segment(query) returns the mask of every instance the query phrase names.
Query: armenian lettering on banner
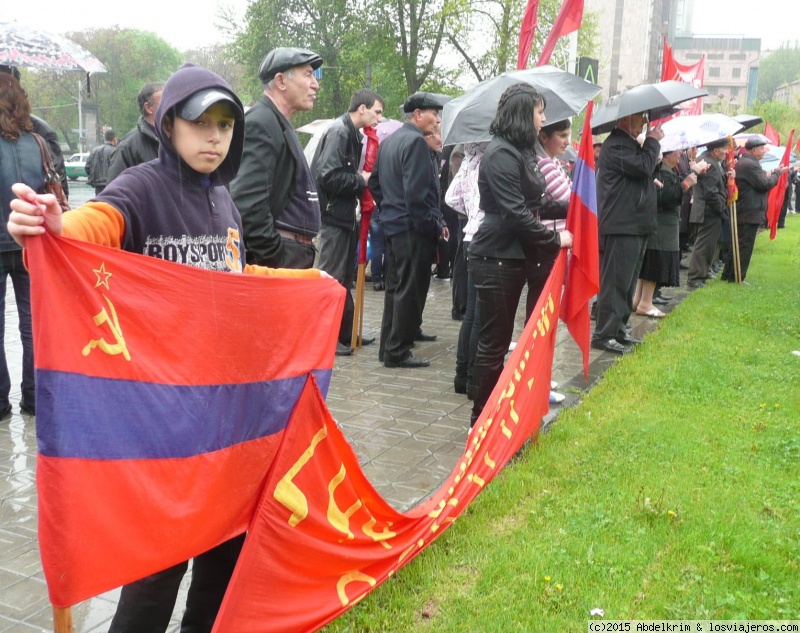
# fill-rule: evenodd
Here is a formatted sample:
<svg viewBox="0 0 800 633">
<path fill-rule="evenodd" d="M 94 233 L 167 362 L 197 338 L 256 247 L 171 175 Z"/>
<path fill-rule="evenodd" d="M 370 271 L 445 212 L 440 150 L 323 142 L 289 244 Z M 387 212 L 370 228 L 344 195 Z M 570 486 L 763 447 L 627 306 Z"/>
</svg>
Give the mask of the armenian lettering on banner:
<svg viewBox="0 0 800 633">
<path fill-rule="evenodd" d="M 466 439 L 464 454 L 443 486 L 429 499 L 407 513 L 396 512 L 369 484 L 355 455 L 327 409 L 323 397 L 330 380 L 343 300 L 342 287 L 332 280 L 259 278 L 206 271 L 48 235 L 30 240 L 26 255 L 31 274 L 37 368 L 39 539 L 52 604 L 62 608 L 190 558 L 244 531 L 249 533 L 214 629 L 217 633 L 314 631 L 357 603 L 444 533 L 529 438 L 536 437 L 548 406 L 550 378 L 567 253 L 562 249 L 535 309 L 482 414 Z"/>
<path fill-rule="evenodd" d="M 354 605 L 433 542 L 457 518 L 531 436 L 537 437 L 541 420 L 548 410 L 550 375 L 567 254 L 562 250 L 530 319 L 483 412 L 468 437 L 464 454 L 447 480 L 431 498 L 405 514 L 393 510 L 372 487 L 360 469 L 359 462 L 327 410 L 310 378 L 285 434 L 216 623 L 213 633 L 284 633 L 316 630 Z"/>
<path fill-rule="evenodd" d="M 31 275 L 36 357 L 39 525 L 41 556 L 52 604 L 62 608 L 195 556 L 247 529 L 267 472 L 297 400 L 311 373 L 324 391 L 329 383 L 343 301 L 342 287 L 333 280 L 268 278 L 203 270 L 49 235 L 27 240 L 26 259 Z"/>
</svg>

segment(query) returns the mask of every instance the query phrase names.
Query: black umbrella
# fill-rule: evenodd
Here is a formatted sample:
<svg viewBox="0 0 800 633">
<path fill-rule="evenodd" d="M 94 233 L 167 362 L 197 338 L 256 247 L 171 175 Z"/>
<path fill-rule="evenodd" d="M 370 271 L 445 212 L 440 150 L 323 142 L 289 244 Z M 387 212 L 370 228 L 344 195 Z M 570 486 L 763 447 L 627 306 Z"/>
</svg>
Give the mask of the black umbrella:
<svg viewBox="0 0 800 633">
<path fill-rule="evenodd" d="M 572 74 L 550 66 L 543 66 L 525 70 L 509 72 L 486 80 L 469 89 L 463 94 L 444 105 L 442 116 L 442 137 L 444 146 L 461 143 L 490 141 L 489 126 L 495 115 L 500 97 L 507 88 L 518 83 L 527 83 L 532 85 L 545 97 L 546 105 L 545 115 L 548 123 L 560 121 L 581 112 L 592 98 L 601 91 L 601 87 Z"/>
<path fill-rule="evenodd" d="M 763 118 L 759 116 L 755 115 L 743 114 L 742 114 L 731 117 L 735 120 L 740 123 L 743 127 L 741 131 L 745 131 L 762 123 L 763 123 Z"/>
<path fill-rule="evenodd" d="M 708 93 L 689 84 L 671 80 L 653 84 L 641 85 L 608 99 L 594 111 L 591 122 L 593 133 L 598 134 L 609 132 L 615 127 L 618 120 L 637 113 L 647 112 L 651 121 L 675 112 L 675 106 L 680 103 L 707 95 Z"/>
</svg>

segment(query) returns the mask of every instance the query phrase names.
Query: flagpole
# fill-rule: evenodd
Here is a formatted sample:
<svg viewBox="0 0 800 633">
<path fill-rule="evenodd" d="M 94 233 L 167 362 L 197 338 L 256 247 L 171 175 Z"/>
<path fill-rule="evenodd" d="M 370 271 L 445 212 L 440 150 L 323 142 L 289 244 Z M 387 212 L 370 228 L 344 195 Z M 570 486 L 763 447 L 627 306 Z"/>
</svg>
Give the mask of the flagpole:
<svg viewBox="0 0 800 633">
<path fill-rule="evenodd" d="M 742 283 L 740 256 L 738 237 L 737 207 L 735 199 L 730 204 L 730 214 L 732 241 L 732 247 L 734 271 L 735 280 L 738 285 Z"/>
<path fill-rule="evenodd" d="M 71 607 L 61 608 L 53 606 L 54 633 L 74 633 L 74 629 L 72 617 Z"/>
</svg>

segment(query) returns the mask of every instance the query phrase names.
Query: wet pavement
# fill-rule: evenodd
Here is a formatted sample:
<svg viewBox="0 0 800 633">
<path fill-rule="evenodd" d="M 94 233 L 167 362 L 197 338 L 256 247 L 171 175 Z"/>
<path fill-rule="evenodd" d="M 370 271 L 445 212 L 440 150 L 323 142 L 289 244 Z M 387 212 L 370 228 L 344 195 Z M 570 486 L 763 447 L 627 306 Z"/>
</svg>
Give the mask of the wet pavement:
<svg viewBox="0 0 800 633">
<path fill-rule="evenodd" d="M 327 401 L 331 411 L 352 444 L 370 481 L 396 509 L 408 509 L 436 490 L 455 465 L 463 450 L 469 426 L 471 402 L 453 391 L 454 358 L 460 322 L 451 319 L 451 281 L 432 278 L 422 329 L 439 337 L 434 342 L 418 343 L 414 354 L 432 361 L 427 369 L 386 369 L 377 359 L 377 342 L 346 357 L 337 357 Z M 35 418 L 19 414 L 21 351 L 13 289 L 8 288 L 5 309 L 6 320 L 5 347 L 12 378 L 11 402 L 14 414 L 0 422 L 0 632 L 52 631 L 52 618 L 36 540 L 37 500 L 35 485 L 36 449 Z M 560 323 L 553 366 L 553 378 L 567 398 L 561 405 L 552 405 L 544 425 L 552 424 L 561 409 L 574 404 L 589 387 L 619 357 L 592 349 L 589 382 L 584 382 L 580 352 Z M 107 631 L 120 591 L 116 590 L 72 607 L 76 633 L 96 633 Z M 365 335 L 376 335 L 382 314 L 383 296 L 368 284 L 365 293 Z M 658 320 L 634 316 L 632 335 L 640 338 L 657 326 Z M 169 632 L 177 632 L 188 580 L 187 574 Z M 669 313 L 686 294 L 685 287 L 668 289 L 675 298 L 671 305 L 659 307 Z M 521 331 L 524 314 L 521 309 L 517 319 L 517 333 Z"/>
</svg>

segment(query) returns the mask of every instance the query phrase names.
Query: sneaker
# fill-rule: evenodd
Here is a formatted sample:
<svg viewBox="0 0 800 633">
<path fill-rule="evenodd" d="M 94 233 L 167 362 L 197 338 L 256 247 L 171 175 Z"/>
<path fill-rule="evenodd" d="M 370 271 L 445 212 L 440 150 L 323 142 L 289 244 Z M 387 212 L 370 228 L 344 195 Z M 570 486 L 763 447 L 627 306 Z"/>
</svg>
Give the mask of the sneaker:
<svg viewBox="0 0 800 633">
<path fill-rule="evenodd" d="M 565 395 L 554 391 L 550 391 L 549 400 L 549 404 L 559 404 L 566 399 Z"/>
</svg>

